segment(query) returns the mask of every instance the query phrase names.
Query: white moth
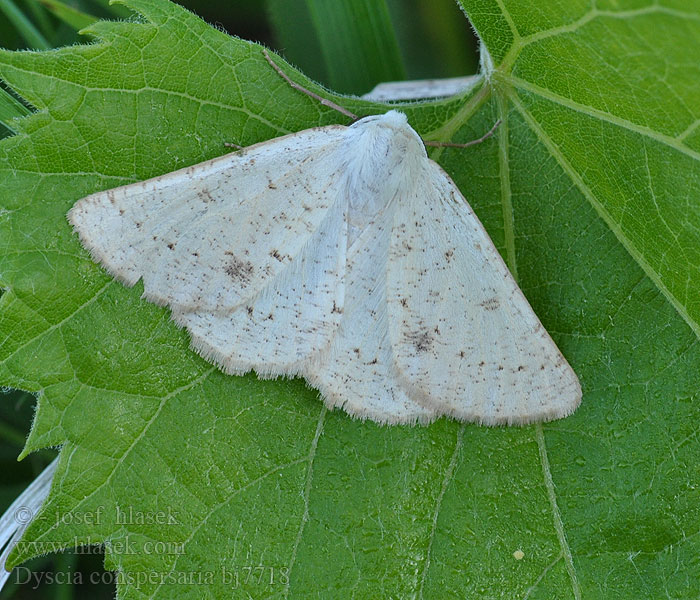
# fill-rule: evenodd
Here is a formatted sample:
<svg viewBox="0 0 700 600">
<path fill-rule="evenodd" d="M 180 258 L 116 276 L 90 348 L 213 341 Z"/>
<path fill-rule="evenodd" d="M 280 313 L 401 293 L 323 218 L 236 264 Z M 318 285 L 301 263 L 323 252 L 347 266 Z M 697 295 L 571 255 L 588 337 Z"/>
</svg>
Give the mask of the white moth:
<svg viewBox="0 0 700 600">
<path fill-rule="evenodd" d="M 484 424 L 522 424 L 567 416 L 579 405 L 581 394 L 578 379 L 530 307 L 477 217 L 447 174 L 427 156 L 423 142 L 402 113 L 391 109 L 387 114 L 365 117 L 348 126 L 317 127 L 264 142 L 231 154 L 145 181 L 94 194 L 77 202 L 67 216 L 94 259 L 128 287 L 142 279 L 145 299 L 171 308 L 173 321 L 189 330 L 193 349 L 231 375 L 255 370 L 260 377 L 301 376 L 320 391 L 327 407 L 340 407 L 352 416 L 384 423 L 427 423 L 443 415 Z"/>
</svg>

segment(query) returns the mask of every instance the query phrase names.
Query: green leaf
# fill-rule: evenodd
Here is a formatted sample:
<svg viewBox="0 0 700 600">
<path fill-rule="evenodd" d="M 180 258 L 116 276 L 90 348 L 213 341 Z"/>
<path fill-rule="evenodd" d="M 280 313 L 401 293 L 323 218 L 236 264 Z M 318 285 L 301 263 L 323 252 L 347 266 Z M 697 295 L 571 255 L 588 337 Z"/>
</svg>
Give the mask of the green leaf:
<svg viewBox="0 0 700 600">
<path fill-rule="evenodd" d="M 48 53 L 0 53 L 0 75 L 38 111 L 17 123 L 19 134 L 0 143 L 0 383 L 42 394 L 26 452 L 62 444 L 61 460 L 50 499 L 11 558 L 14 563 L 61 546 L 107 541 L 107 567 L 121 571 L 119 597 L 200 598 L 205 583 L 212 598 L 249 597 L 685 598 L 696 595 L 700 486 L 697 373 L 700 367 L 698 340 L 699 190 L 700 4 L 639 7 L 600 2 L 592 13 L 588 3 L 469 0 L 462 2 L 495 67 L 488 80 L 463 97 L 405 107 L 411 123 L 427 139 L 466 141 L 478 137 L 502 117 L 496 138 L 474 148 L 431 151 L 459 185 L 508 261 L 536 312 L 583 381 L 583 404 L 571 418 L 541 426 L 491 429 L 442 420 L 428 427 L 380 427 L 324 410 L 315 392 L 300 382 L 225 376 L 189 351 L 187 336 L 170 322 L 168 311 L 140 300 L 141 286 L 127 290 L 92 263 L 64 220 L 70 205 L 89 193 L 167 172 L 224 153 L 223 141 L 247 145 L 295 130 L 347 120 L 288 87 L 263 60 L 258 46 L 222 34 L 166 0 L 128 0 L 144 21 L 94 24 L 90 30 L 102 42 Z M 386 107 L 335 97 L 353 111 L 366 115 Z M 297 73 L 296 80 L 323 93 Z"/>
<path fill-rule="evenodd" d="M 0 88 L 0 124 L 9 131 L 13 131 L 12 121 L 19 117 L 27 116 L 30 112 L 26 107 L 8 92 Z"/>
</svg>

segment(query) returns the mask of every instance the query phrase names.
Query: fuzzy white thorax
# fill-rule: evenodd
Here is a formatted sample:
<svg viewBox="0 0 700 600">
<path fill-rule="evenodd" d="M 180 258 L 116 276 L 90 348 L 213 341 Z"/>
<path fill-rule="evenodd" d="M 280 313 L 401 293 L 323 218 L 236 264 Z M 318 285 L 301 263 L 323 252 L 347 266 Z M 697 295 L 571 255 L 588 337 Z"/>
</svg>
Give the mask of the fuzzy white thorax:
<svg viewBox="0 0 700 600">
<path fill-rule="evenodd" d="M 403 195 L 407 186 L 411 186 L 413 177 L 420 176 L 421 166 L 427 155 L 422 140 L 410 126 L 404 113 L 392 109 L 385 114 L 368 116 L 359 120 L 347 128 L 344 142 L 338 149 L 344 182 L 343 187 L 348 198 L 348 213 L 349 233 L 348 246 L 352 245 L 358 236 L 365 228 L 376 220 L 377 215 L 389 205 L 394 199 Z"/>
</svg>

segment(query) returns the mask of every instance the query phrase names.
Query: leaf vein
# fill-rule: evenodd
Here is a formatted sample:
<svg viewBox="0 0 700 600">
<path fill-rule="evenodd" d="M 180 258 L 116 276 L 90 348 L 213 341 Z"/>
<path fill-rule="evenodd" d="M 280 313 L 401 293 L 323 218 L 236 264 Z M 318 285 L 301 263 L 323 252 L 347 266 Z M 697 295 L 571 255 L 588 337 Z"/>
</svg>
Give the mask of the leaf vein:
<svg viewBox="0 0 700 600">
<path fill-rule="evenodd" d="M 653 268 L 616 223 L 573 167 L 567 160 L 535 119 L 527 110 L 520 101 L 516 94 L 512 94 L 511 100 L 525 120 L 563 169 L 576 184 L 585 197 L 594 208 L 632 257 L 640 266 L 651 280 L 669 301 L 678 313 L 692 329 L 696 335 L 700 338 L 700 325 L 690 315 L 687 309 L 663 282 L 658 272 Z"/>
</svg>

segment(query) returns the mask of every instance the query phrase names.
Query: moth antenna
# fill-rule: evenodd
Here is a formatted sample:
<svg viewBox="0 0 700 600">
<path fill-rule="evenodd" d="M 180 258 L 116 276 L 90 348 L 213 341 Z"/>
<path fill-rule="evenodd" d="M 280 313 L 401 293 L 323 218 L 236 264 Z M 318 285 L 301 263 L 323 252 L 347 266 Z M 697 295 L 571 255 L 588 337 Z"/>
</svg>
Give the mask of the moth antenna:
<svg viewBox="0 0 700 600">
<path fill-rule="evenodd" d="M 264 56 L 267 61 L 280 76 L 293 88 L 317 100 L 323 105 L 333 109 L 339 112 L 355 121 L 360 117 L 341 106 L 307 89 L 291 80 L 271 58 L 266 49 L 262 50 Z"/>
<path fill-rule="evenodd" d="M 244 148 L 244 146 L 233 143 L 228 142 L 224 142 L 224 146 L 228 148 L 235 148 L 236 150 L 240 150 Z"/>
<path fill-rule="evenodd" d="M 492 136 L 503 120 L 498 119 L 490 130 L 478 139 L 465 143 L 437 142 L 439 141 L 426 141 L 423 143 L 427 146 L 438 147 L 449 147 L 464 148 L 481 143 Z"/>
</svg>

